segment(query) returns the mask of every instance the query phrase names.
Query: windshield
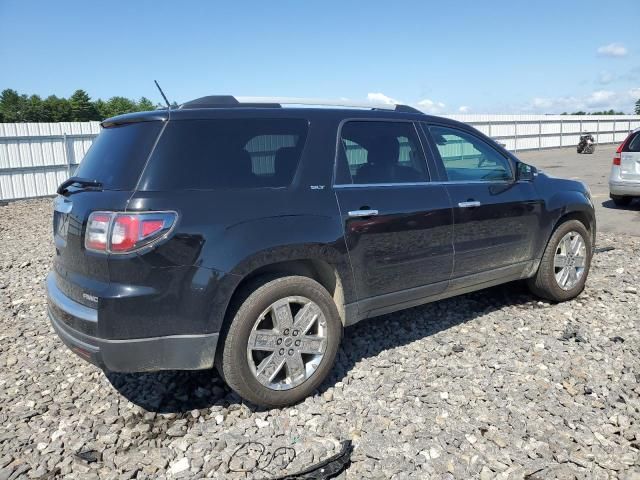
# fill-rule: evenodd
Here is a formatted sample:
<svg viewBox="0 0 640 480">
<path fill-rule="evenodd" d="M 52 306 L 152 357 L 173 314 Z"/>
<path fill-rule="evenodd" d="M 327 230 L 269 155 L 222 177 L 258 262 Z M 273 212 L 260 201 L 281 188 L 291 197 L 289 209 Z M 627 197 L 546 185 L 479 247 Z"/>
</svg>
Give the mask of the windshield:
<svg viewBox="0 0 640 480">
<path fill-rule="evenodd" d="M 130 190 L 134 189 L 144 166 L 162 126 L 161 121 L 135 123 L 103 129 L 90 148 L 74 175 L 81 178 L 101 182 L 104 190 Z"/>
</svg>

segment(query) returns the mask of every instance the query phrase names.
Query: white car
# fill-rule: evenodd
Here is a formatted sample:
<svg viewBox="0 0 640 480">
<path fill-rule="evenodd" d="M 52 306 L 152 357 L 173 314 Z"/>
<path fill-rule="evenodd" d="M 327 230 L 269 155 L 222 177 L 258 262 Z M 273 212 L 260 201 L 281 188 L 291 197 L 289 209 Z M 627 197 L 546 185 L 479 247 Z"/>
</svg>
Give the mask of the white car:
<svg viewBox="0 0 640 480">
<path fill-rule="evenodd" d="M 625 206 L 630 204 L 634 197 L 640 197 L 640 127 L 630 133 L 623 143 L 619 146 L 614 157 L 609 180 L 610 197 L 617 206 Z"/>
</svg>

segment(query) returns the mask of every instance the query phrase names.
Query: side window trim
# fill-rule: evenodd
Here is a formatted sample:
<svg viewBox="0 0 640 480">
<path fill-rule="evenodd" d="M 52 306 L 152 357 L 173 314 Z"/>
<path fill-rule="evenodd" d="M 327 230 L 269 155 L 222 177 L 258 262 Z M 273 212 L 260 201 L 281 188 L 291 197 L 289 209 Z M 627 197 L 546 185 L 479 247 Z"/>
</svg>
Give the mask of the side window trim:
<svg viewBox="0 0 640 480">
<path fill-rule="evenodd" d="M 358 188 L 369 187 L 393 187 L 402 186 L 413 187 L 421 185 L 428 185 L 433 183 L 434 177 L 432 173 L 427 155 L 427 151 L 421 133 L 422 128 L 418 125 L 416 121 L 408 119 L 397 119 L 384 117 L 380 118 L 353 117 L 343 119 L 339 122 L 336 135 L 336 143 L 333 167 L 332 180 L 332 188 L 348 188 L 353 187 Z M 348 183 L 337 183 L 338 162 L 340 161 L 340 157 L 342 146 L 342 129 L 347 122 L 376 122 L 399 123 L 410 123 L 412 126 L 419 145 L 419 152 L 422 153 L 427 181 L 415 182 L 381 183 L 364 184 Z"/>
<path fill-rule="evenodd" d="M 480 183 L 484 184 L 491 183 L 507 184 L 516 181 L 515 168 L 512 159 L 495 148 L 485 140 L 474 133 L 457 127 L 441 123 L 433 122 L 420 122 L 424 134 L 428 141 L 433 154 L 439 161 L 439 166 L 442 171 L 442 180 L 437 183 L 444 184 L 453 184 Z M 445 165 L 439 151 L 435 146 L 435 141 L 430 131 L 430 127 L 441 127 L 459 131 L 476 139 L 481 142 L 506 161 L 510 171 L 511 177 L 509 180 L 449 180 Z"/>
</svg>

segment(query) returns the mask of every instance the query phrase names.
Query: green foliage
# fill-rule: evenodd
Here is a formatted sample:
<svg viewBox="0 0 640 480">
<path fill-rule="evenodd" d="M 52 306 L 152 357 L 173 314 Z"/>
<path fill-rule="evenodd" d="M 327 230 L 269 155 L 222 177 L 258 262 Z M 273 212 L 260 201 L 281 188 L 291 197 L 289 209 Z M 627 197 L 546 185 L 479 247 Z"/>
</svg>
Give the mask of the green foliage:
<svg viewBox="0 0 640 480">
<path fill-rule="evenodd" d="M 599 111 L 589 112 L 579 111 L 571 113 L 564 112 L 560 115 L 625 115 L 625 113 L 621 111 L 615 111 L 611 109 L 607 111 Z"/>
<path fill-rule="evenodd" d="M 72 114 L 75 121 L 87 121 L 100 119 L 98 117 L 98 112 L 87 93 L 83 90 L 79 89 L 74 92 L 70 99 Z"/>
<path fill-rule="evenodd" d="M 132 112 L 153 110 L 157 108 L 148 98 L 143 97 L 138 101 L 119 96 L 115 96 L 106 101 L 99 99 L 93 101 L 85 90 L 76 90 L 72 96 L 67 99 L 52 95 L 43 100 L 40 96 L 36 95 L 27 96 L 12 89 L 6 89 L 0 93 L 0 122 L 59 122 L 101 120 L 109 117 Z"/>
<path fill-rule="evenodd" d="M 640 115 L 640 99 L 638 99 L 635 103 L 635 114 Z"/>
</svg>

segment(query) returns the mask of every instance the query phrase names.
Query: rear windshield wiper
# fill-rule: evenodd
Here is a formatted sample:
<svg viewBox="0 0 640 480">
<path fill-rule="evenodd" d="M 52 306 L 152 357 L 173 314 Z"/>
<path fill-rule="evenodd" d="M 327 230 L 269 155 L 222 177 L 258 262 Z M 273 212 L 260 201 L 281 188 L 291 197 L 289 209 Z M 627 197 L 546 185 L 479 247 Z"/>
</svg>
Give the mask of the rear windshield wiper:
<svg viewBox="0 0 640 480">
<path fill-rule="evenodd" d="M 87 179 L 79 177 L 70 177 L 61 184 L 60 185 L 57 190 L 57 194 L 63 195 L 67 192 L 69 187 L 73 185 L 76 185 L 80 187 L 84 187 L 86 189 L 96 190 L 100 190 L 103 185 L 102 183 L 96 180 Z"/>
</svg>

